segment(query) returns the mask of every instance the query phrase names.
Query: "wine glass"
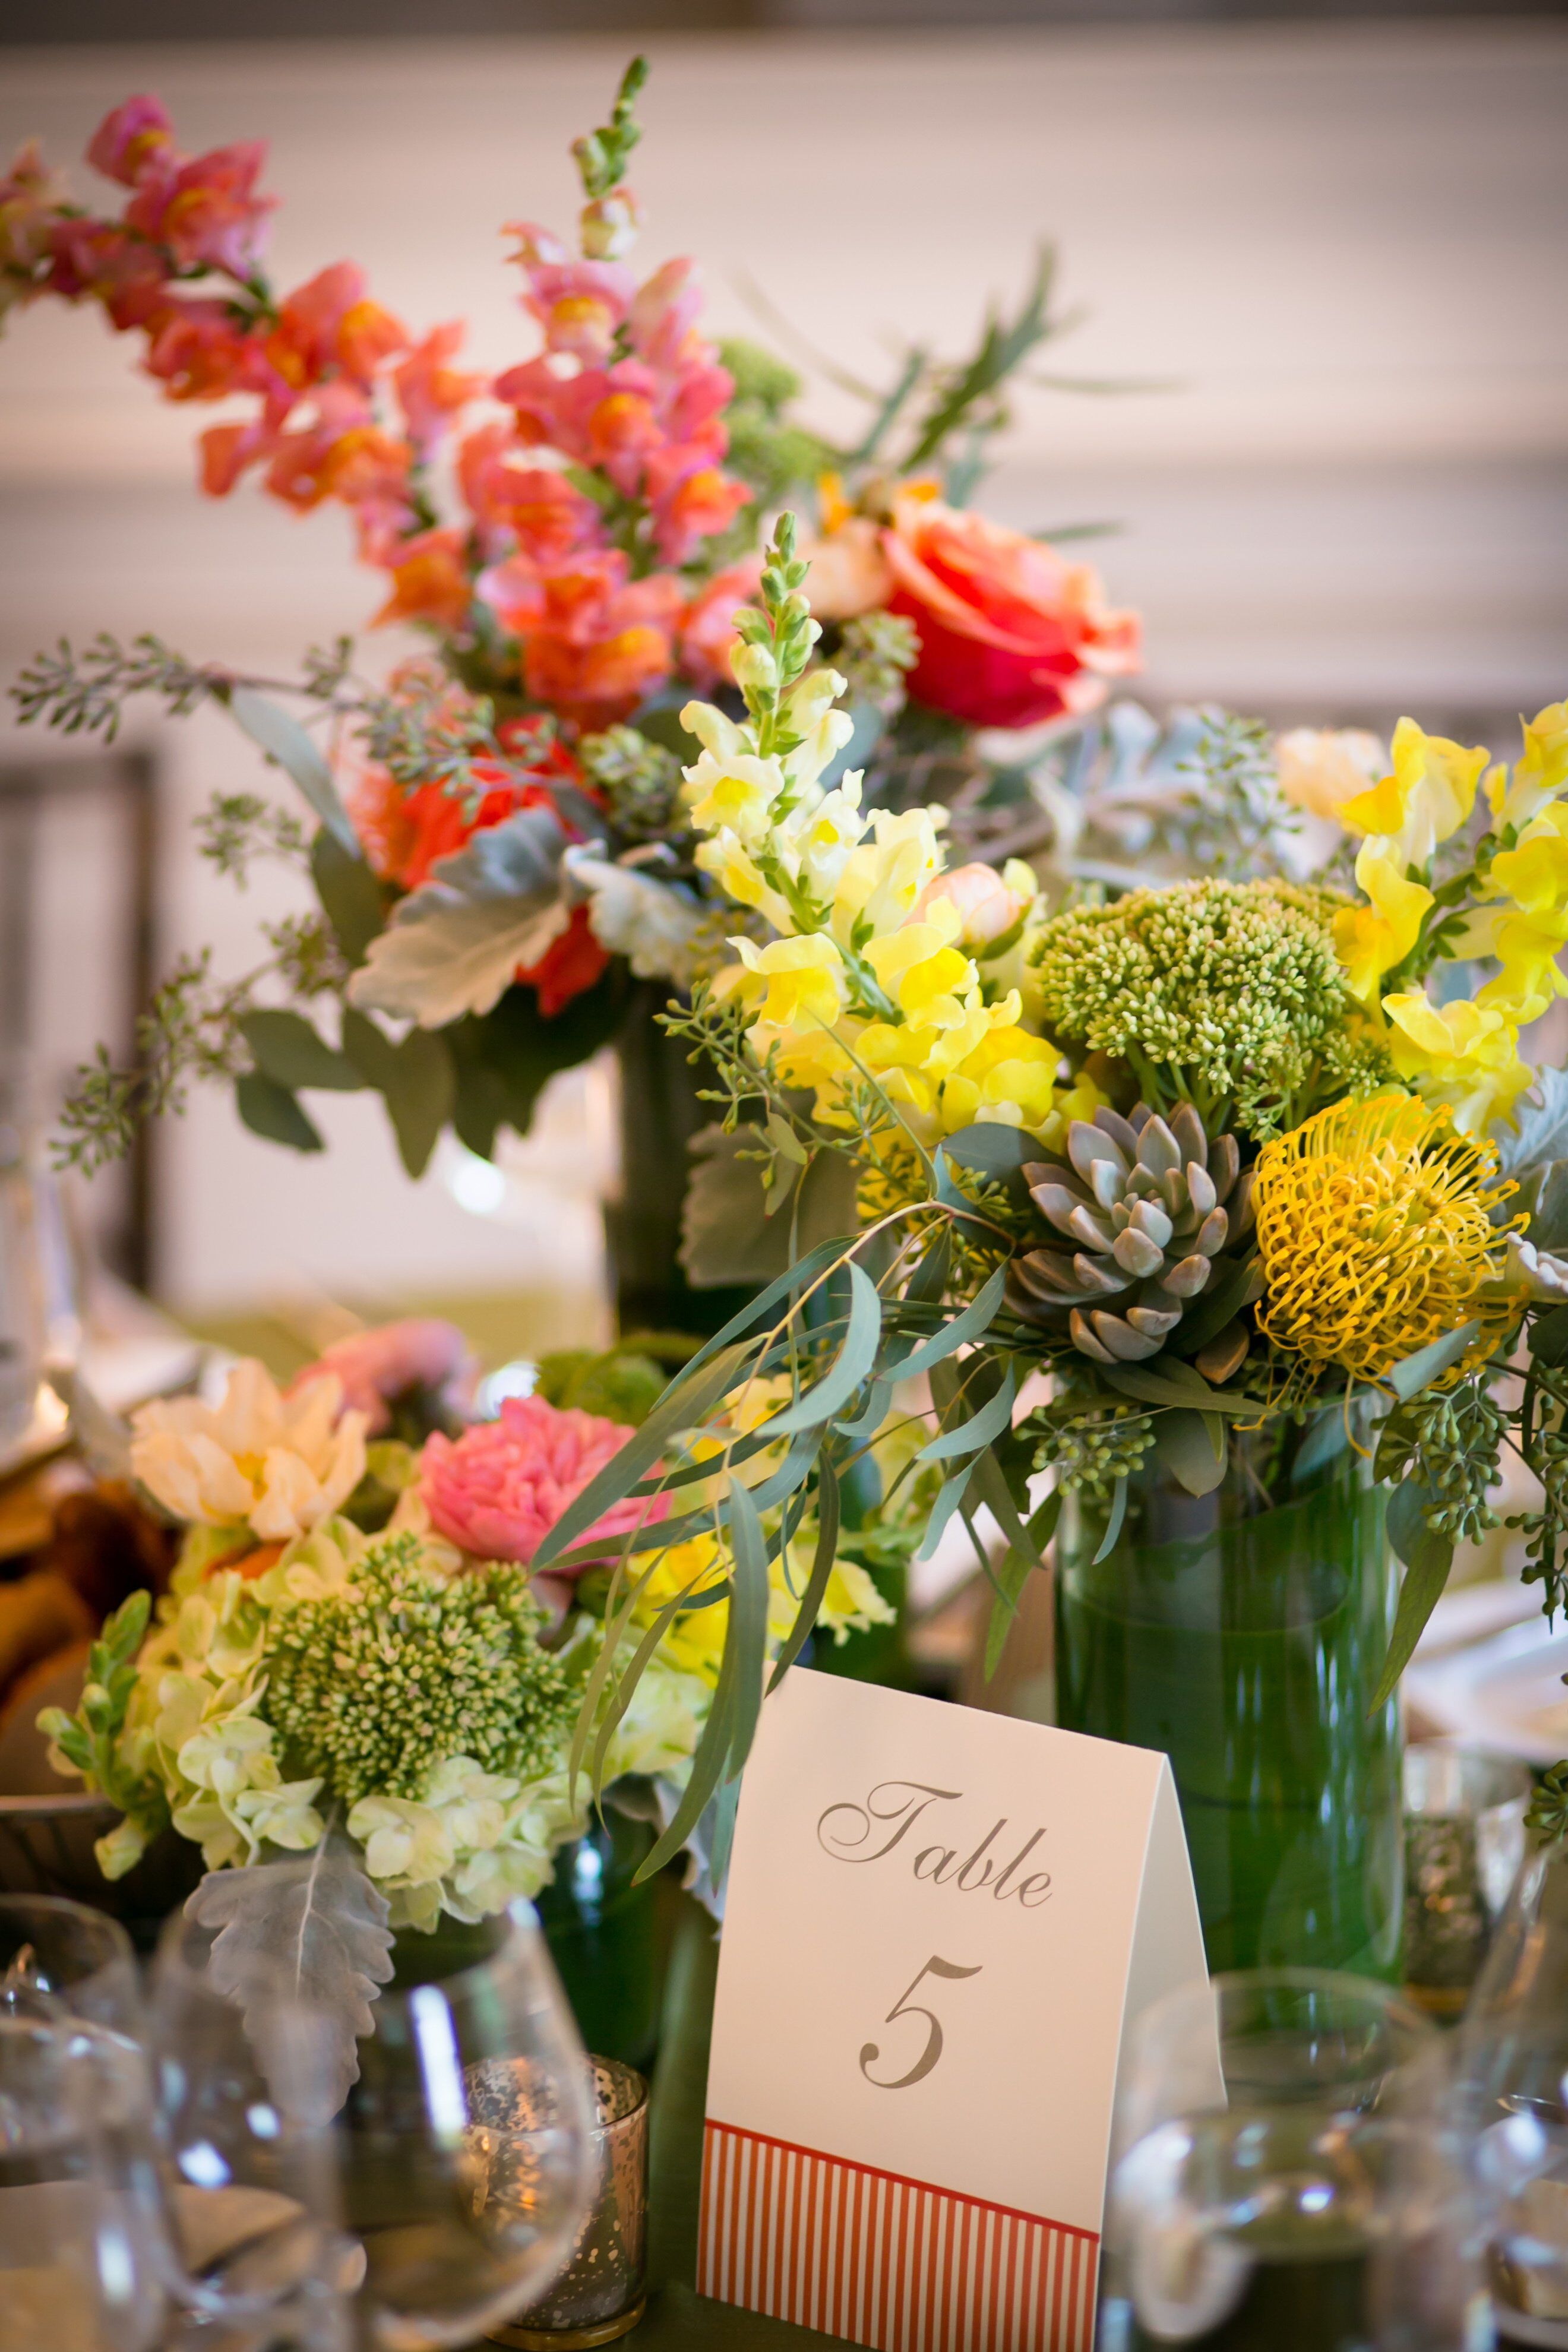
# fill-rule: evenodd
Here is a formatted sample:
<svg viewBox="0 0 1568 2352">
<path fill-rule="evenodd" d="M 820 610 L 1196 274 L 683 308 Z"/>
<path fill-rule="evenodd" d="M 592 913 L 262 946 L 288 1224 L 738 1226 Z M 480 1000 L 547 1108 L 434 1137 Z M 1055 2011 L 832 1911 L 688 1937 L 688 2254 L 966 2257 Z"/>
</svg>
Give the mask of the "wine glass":
<svg viewBox="0 0 1568 2352">
<path fill-rule="evenodd" d="M 334 2126 L 320 2094 L 331 2036 L 326 2019 L 278 1987 L 249 1981 L 241 2002 L 217 1988 L 208 1966 L 216 1933 L 180 1911 L 165 1926 L 152 1970 L 148 2004 L 160 2130 L 176 2247 L 172 2281 L 192 2344 L 231 2341 L 218 2323 L 228 2323 L 247 2352 L 307 2345 L 315 2352 L 336 2352 L 349 2341 L 348 2300 L 363 2280 L 363 2258 L 342 2232 Z"/>
<path fill-rule="evenodd" d="M 1436 2031 L 1388 1988 L 1359 1978 L 1308 1969 L 1269 1969 L 1220 1977 L 1153 2003 L 1136 2025 L 1119 2090 L 1107 2222 L 1100 2344 L 1109 2352 L 1177 2344 L 1232 2352 L 1456 2352 L 1471 2341 L 1484 2305 L 1460 2181 L 1437 2124 L 1442 2072 Z"/>
<path fill-rule="evenodd" d="M 0 1896 L 0 2352 L 31 2352 L 46 2342 L 61 2352 L 147 2352 L 163 2339 L 168 2266 L 163 2199 L 154 2152 L 149 2074 L 137 2035 L 141 2020 L 132 1948 L 118 1923 L 63 1898 Z"/>
<path fill-rule="evenodd" d="M 395 1946 L 395 1974 L 373 2004 L 374 2031 L 359 2042 L 359 2073 L 342 2114 L 342 2157 L 346 2224 L 365 2250 L 365 2293 L 374 2340 L 388 2352 L 425 2352 L 468 2344 L 510 2312 L 540 2297 L 564 2266 L 593 2198 L 595 2111 L 587 2061 L 531 1905 L 522 1903 L 472 1927 L 444 1919 L 431 1935 L 405 1934 Z M 548 2122 L 531 2134 L 527 2181 L 507 2173 L 504 2194 L 490 2194 L 493 2174 L 505 2165 L 504 2133 L 492 2119 L 496 2068 L 523 2069 L 551 2089 Z"/>
</svg>

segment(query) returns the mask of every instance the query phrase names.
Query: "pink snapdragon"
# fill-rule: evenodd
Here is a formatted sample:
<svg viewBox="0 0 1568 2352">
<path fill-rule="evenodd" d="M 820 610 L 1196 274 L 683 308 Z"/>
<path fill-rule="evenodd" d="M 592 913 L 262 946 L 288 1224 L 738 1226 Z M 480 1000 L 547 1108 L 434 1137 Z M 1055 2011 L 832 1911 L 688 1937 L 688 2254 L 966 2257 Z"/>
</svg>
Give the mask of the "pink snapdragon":
<svg viewBox="0 0 1568 2352">
<path fill-rule="evenodd" d="M 544 1538 L 577 1495 L 629 1439 L 626 1427 L 579 1410 L 555 1408 L 538 1396 L 504 1401 L 499 1421 L 468 1428 L 455 1443 L 437 1434 L 428 1439 L 423 1453 L 421 1491 L 435 1531 L 475 1557 L 530 1564 Z M 616 1537 L 666 1517 L 668 1502 L 663 1496 L 617 1502 L 583 1535 L 581 1543 Z"/>
<path fill-rule="evenodd" d="M 459 1409 L 470 1393 L 477 1367 L 461 1329 L 450 1322 L 436 1318 L 413 1318 L 353 1334 L 329 1346 L 318 1360 L 296 1376 L 287 1392 L 291 1398 L 320 1379 L 336 1378 L 342 1391 L 342 1409 L 364 1412 L 368 1435 L 379 1435 L 391 1424 L 390 1402 L 415 1388 L 435 1391 L 447 1406 Z"/>
</svg>

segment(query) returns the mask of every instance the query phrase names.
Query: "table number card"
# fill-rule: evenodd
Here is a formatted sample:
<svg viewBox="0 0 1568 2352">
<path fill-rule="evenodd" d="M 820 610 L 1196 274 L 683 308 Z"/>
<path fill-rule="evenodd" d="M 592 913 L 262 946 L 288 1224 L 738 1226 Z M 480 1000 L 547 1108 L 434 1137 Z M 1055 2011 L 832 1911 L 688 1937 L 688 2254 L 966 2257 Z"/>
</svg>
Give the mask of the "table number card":
<svg viewBox="0 0 1568 2352">
<path fill-rule="evenodd" d="M 726 1904 L 708 2087 L 698 2288 L 705 2294 L 890 2352 L 1089 2352 L 1114 2079 L 1125 2025 L 1153 1997 L 1206 1973 L 1196 1906 L 1170 1766 L 1161 1755 L 797 1669 L 767 1702 L 743 1783 Z"/>
</svg>

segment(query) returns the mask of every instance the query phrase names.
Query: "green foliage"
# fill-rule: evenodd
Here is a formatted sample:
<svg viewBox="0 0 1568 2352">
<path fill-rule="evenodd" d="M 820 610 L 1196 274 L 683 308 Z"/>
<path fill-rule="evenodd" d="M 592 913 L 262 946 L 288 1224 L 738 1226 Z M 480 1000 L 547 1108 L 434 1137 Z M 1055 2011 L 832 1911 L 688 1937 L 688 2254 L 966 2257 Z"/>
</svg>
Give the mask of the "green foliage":
<svg viewBox="0 0 1568 2352">
<path fill-rule="evenodd" d="M 574 1704 L 563 1670 L 537 1643 L 540 1611 L 529 1595 L 526 1570 L 497 1565 L 454 1578 L 425 1562 L 419 1538 L 407 1534 L 379 1540 L 355 1566 L 353 1592 L 278 1607 L 268 1631 L 264 1714 L 281 1735 L 291 1776 L 321 1775 L 346 1805 L 373 1791 L 419 1801 L 433 1765 L 454 1755 L 472 1758 L 484 1770 L 527 1780 L 548 1769 Z"/>
<path fill-rule="evenodd" d="M 91 1062 L 78 1068 L 62 1110 L 54 1152 L 58 1165 L 89 1173 L 126 1156 L 145 1119 L 184 1110 L 192 1080 L 237 1077 L 245 1066 L 246 1054 L 238 1021 L 251 1007 L 258 973 L 234 983 L 216 983 L 211 975 L 211 950 L 181 958 L 135 1025 L 135 1059 L 127 1066 L 117 1066 L 101 1044 Z"/>
<path fill-rule="evenodd" d="M 616 1349 L 603 1352 L 578 1349 L 552 1351 L 540 1358 L 536 1392 L 555 1407 L 584 1411 L 624 1425 L 638 1427 L 647 1420 L 666 1386 L 664 1370 L 652 1358 L 635 1349 Z"/>
<path fill-rule="evenodd" d="M 120 1743 L 137 1676 L 135 1661 L 149 1622 L 153 1596 L 145 1589 L 133 1593 L 105 1621 L 100 1636 L 89 1647 L 80 1704 L 75 1716 L 57 1707 L 41 1712 L 37 1727 L 58 1747 L 62 1756 L 150 1839 L 168 1820 L 167 1801 L 158 1784 L 130 1770 L 121 1757 Z"/>
<path fill-rule="evenodd" d="M 763 758 L 786 755 L 805 740 L 791 723 L 786 697 L 803 675 L 821 631 L 802 592 L 809 566 L 795 555 L 797 527 L 795 516 L 787 511 L 778 518 L 773 540 L 766 553 L 760 591 L 762 607 L 741 607 L 734 619 L 741 643 L 731 663 L 755 728 L 759 753 Z"/>
<path fill-rule="evenodd" d="M 648 66 L 646 58 L 637 55 L 628 65 L 619 86 L 609 122 L 573 142 L 572 152 L 577 163 L 584 192 L 591 201 L 604 197 L 622 181 L 628 160 L 642 134 L 634 114 L 635 102 L 647 79 Z"/>
<path fill-rule="evenodd" d="M 1568 1759 L 1549 1768 L 1542 1775 L 1533 1793 L 1525 1819 L 1525 1826 L 1544 1839 L 1554 1842 L 1568 1834 Z"/>
<path fill-rule="evenodd" d="M 240 889 L 247 887 L 251 866 L 260 860 L 278 859 L 289 864 L 303 862 L 310 853 L 305 831 L 297 816 L 251 793 L 218 793 L 194 823 L 199 852 L 222 875 L 234 879 Z"/>
<path fill-rule="evenodd" d="M 919 658 L 919 639 L 913 624 L 903 616 L 877 611 L 845 623 L 833 658 L 834 667 L 847 678 L 848 702 L 867 701 L 891 717 L 903 704 L 905 677 Z"/>
<path fill-rule="evenodd" d="M 137 635 L 128 646 L 108 633 L 101 633 L 79 654 L 63 636 L 53 653 L 41 653 L 23 669 L 11 691 L 22 725 L 39 720 L 67 734 L 101 734 L 107 743 L 115 740 L 127 700 L 145 691 L 160 697 L 171 717 L 186 716 L 204 700 L 222 693 L 230 682 L 227 674 L 210 667 L 195 667 L 150 633 Z"/>
<path fill-rule="evenodd" d="M 773 419 L 803 392 L 803 381 L 794 369 L 765 347 L 744 338 L 721 339 L 718 345 L 718 357 L 734 382 L 733 403 L 756 408 Z"/>
</svg>

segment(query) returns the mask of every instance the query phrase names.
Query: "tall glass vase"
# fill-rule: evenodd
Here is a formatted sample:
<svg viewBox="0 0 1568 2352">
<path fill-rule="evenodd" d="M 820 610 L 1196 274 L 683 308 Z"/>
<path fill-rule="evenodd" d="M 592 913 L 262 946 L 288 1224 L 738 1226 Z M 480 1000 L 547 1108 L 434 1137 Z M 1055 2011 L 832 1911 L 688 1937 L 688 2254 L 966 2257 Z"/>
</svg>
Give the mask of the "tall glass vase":
<svg viewBox="0 0 1568 2352">
<path fill-rule="evenodd" d="M 719 1115 L 699 1094 L 710 1078 L 690 1064 L 689 1045 L 669 1036 L 657 1022 L 670 999 L 667 982 L 635 982 L 615 1045 L 618 1078 L 621 1170 L 618 1197 L 606 1203 L 605 1216 L 618 1328 L 623 1334 L 676 1332 L 705 1337 L 722 1327 L 750 1295 L 744 1288 L 693 1289 L 679 1263 L 684 1198 L 689 1173 L 689 1143 L 695 1133 Z"/>
<path fill-rule="evenodd" d="M 1162 1750 L 1170 1757 L 1183 1811 L 1211 1970 L 1313 1965 L 1392 1979 L 1397 1976 L 1402 1915 L 1401 1735 L 1397 1697 L 1371 1711 L 1392 1628 L 1397 1589 L 1384 1528 L 1384 1502 L 1364 1453 L 1321 1418 L 1304 1427 L 1276 1415 L 1253 1431 L 1232 1432 L 1230 1468 L 1213 1494 L 1194 1498 L 1148 1458 L 1131 1484 L 1123 1525 L 1109 1548 L 1110 1500 L 1068 1496 L 1058 1538 L 1057 1717 L 1063 1727 Z"/>
</svg>

